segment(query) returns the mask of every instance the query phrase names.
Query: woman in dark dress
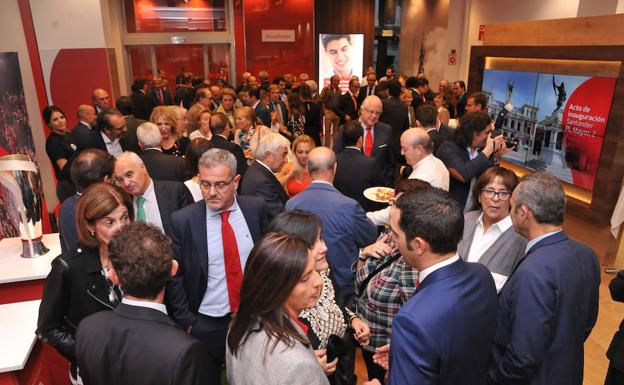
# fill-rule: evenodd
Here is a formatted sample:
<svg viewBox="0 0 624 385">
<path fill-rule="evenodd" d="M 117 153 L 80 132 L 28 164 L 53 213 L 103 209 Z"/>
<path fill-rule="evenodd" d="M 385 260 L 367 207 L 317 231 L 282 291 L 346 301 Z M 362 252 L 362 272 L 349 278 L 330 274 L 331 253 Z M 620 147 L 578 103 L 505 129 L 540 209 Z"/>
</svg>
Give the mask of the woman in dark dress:
<svg viewBox="0 0 624 385">
<path fill-rule="evenodd" d="M 78 152 L 78 148 L 71 136 L 67 131 L 67 121 L 64 113 L 58 106 L 51 105 L 44 108 L 42 115 L 45 123 L 52 131 L 46 141 L 46 152 L 52 163 L 57 181 L 57 198 L 62 202 L 68 197 L 74 194 L 75 190 L 70 177 L 70 169 L 71 163 Z"/>
<path fill-rule="evenodd" d="M 78 202 L 76 214 L 79 240 L 77 248 L 62 254 L 53 260 L 51 270 L 45 281 L 36 332 L 39 338 L 52 346 L 70 361 L 70 374 L 72 383 L 76 383 L 78 379 L 75 351 L 75 332 L 81 320 L 94 313 L 104 310 L 112 310 L 121 301 L 121 293 L 107 277 L 110 262 L 108 255 L 108 244 L 114 233 L 129 223 L 133 217 L 133 206 L 132 199 L 118 187 L 103 183 L 97 183 L 86 189 Z"/>
<path fill-rule="evenodd" d="M 301 83 L 299 87 L 299 92 L 304 104 L 304 112 L 305 118 L 304 133 L 314 139 L 317 147 L 321 145 L 320 135 L 322 131 L 323 109 L 321 102 L 314 100 L 310 86 L 305 83 Z"/>
<path fill-rule="evenodd" d="M 316 354 L 321 366 L 329 378 L 331 384 L 355 384 L 354 369 L 354 343 L 351 333 L 360 344 L 367 345 L 369 340 L 370 332 L 369 326 L 341 303 L 338 288 L 332 278 L 328 262 L 326 258 L 327 248 L 322 237 L 322 223 L 318 216 L 311 213 L 295 210 L 294 211 L 281 213 L 271 223 L 269 231 L 294 235 L 305 241 L 315 258 L 315 269 L 323 279 L 323 289 L 315 307 L 301 312 L 299 318 L 308 328 L 307 336 Z M 331 349 L 330 339 L 332 335 L 340 337 L 346 352 L 346 356 L 328 361 L 328 350 Z"/>
<path fill-rule="evenodd" d="M 178 135 L 176 127 L 178 121 L 176 112 L 174 110 L 171 106 L 157 106 L 153 111 L 150 117 L 150 122 L 156 124 L 160 130 L 162 136 L 161 147 L 163 153 L 180 157 L 183 157 L 186 153 L 190 140 L 186 137 Z"/>
</svg>

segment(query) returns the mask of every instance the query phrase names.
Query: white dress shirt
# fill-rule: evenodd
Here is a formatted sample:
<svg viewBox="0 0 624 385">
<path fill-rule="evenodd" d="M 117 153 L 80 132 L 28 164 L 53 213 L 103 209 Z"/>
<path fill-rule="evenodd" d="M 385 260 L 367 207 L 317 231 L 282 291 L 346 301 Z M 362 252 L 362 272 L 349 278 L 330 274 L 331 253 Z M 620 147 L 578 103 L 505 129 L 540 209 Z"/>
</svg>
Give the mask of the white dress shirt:
<svg viewBox="0 0 624 385">
<path fill-rule="evenodd" d="M 467 259 L 467 262 L 478 262 L 482 256 L 494 243 L 499 237 L 513 225 L 511 218 L 509 215 L 495 224 L 492 224 L 485 232 L 482 219 L 484 214 L 481 214 L 478 219 L 470 249 Z M 508 276 L 497 273 L 491 272 L 498 293 L 499 293 L 508 278 Z"/>
<path fill-rule="evenodd" d="M 207 246 L 208 254 L 208 272 L 207 287 L 199 308 L 199 313 L 213 317 L 221 317 L 226 315 L 231 312 L 228 293 L 224 257 L 220 212 L 215 212 L 206 205 Z M 239 253 L 241 268 L 244 270 L 248 257 L 254 245 L 252 236 L 243 214 L 235 198 L 233 205 L 225 211 L 231 211 L 228 221 L 234 232 Z"/>
<path fill-rule="evenodd" d="M 153 180 L 150 179 L 150 183 L 148 187 L 142 196 L 145 200 L 143 206 L 145 213 L 147 222 L 157 227 L 164 233 L 164 229 L 158 205 L 155 193 Z M 135 217 L 135 221 L 138 212 L 137 201 L 136 197 L 134 197 L 133 201 Z"/>
<path fill-rule="evenodd" d="M 437 263 L 419 272 L 418 278 L 419 280 L 419 284 L 423 282 L 429 274 L 430 274 L 439 269 L 449 265 L 459 260 L 459 255 L 456 254 L 456 255 L 452 257 Z"/>
<path fill-rule="evenodd" d="M 449 191 L 449 174 L 448 170 L 442 161 L 434 156 L 433 154 L 429 154 L 429 155 L 419 161 L 419 162 L 412 166 L 413 170 L 408 179 L 419 179 L 428 182 L 434 187 Z"/>
<path fill-rule="evenodd" d="M 123 151 L 118 138 L 113 141 L 112 141 L 102 132 L 100 132 L 101 135 L 103 139 L 108 153 L 114 156 L 116 156 L 122 153 Z"/>
<path fill-rule="evenodd" d="M 540 236 L 529 241 L 526 246 L 525 252 L 529 253 L 528 252 L 532 247 L 540 241 L 546 238 L 559 232 L 563 231 L 562 229 L 558 229 L 558 230 L 544 234 Z"/>
</svg>

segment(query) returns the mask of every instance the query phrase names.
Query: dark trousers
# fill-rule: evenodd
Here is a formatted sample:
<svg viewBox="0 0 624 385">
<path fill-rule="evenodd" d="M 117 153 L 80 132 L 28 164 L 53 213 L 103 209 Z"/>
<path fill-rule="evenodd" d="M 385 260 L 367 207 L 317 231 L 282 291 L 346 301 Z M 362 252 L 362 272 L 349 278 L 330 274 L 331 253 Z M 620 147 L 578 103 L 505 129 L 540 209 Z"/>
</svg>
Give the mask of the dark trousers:
<svg viewBox="0 0 624 385">
<path fill-rule="evenodd" d="M 210 379 L 209 384 L 221 384 L 221 371 L 225 361 L 225 352 L 226 340 L 229 323 L 231 319 L 231 315 L 227 315 L 222 317 L 210 317 L 199 313 L 195 322 L 192 327 L 191 335 L 197 339 L 205 343 L 208 353 L 209 377 Z"/>
<path fill-rule="evenodd" d="M 373 361 L 373 357 L 374 353 L 362 349 L 362 355 L 367 369 L 369 381 L 376 378 L 380 381 L 382 385 L 385 384 L 385 379 L 386 371 L 380 366 Z"/>
</svg>

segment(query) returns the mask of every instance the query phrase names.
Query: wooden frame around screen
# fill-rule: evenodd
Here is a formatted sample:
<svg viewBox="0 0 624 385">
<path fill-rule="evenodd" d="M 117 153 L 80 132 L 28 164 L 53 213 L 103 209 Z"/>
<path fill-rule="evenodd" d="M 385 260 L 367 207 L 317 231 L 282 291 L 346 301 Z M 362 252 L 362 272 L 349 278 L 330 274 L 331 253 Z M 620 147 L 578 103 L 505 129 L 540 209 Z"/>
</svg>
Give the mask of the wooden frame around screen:
<svg viewBox="0 0 624 385">
<path fill-rule="evenodd" d="M 608 224 L 620 192 L 624 175 L 624 66 L 622 62 L 624 58 L 624 46 L 473 46 L 471 52 L 468 82 L 468 88 L 469 92 L 480 90 L 482 85 L 484 71 L 487 57 L 530 59 L 582 60 L 593 61 L 619 62 L 620 66 L 616 81 L 614 93 L 598 168 L 596 175 L 596 181 L 593 192 L 589 199 L 571 185 L 564 183 L 568 197 L 569 208 L 574 211 L 582 217 L 602 225 Z"/>
</svg>

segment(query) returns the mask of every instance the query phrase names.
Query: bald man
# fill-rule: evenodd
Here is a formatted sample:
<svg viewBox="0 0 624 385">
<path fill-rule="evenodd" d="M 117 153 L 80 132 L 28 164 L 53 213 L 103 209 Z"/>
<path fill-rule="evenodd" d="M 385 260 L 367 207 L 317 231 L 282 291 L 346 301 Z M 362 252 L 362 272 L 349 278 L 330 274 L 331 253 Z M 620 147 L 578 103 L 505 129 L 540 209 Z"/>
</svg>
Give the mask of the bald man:
<svg viewBox="0 0 624 385">
<path fill-rule="evenodd" d="M 195 202 L 190 192 L 182 182 L 158 180 L 153 180 L 149 174 L 142 159 L 135 152 L 124 152 L 115 159 L 114 176 L 116 184 L 133 197 L 135 219 L 150 223 L 159 228 L 167 235 L 171 235 L 172 230 L 171 217 L 172 213 Z"/>
<path fill-rule="evenodd" d="M 401 135 L 400 140 L 401 153 L 405 158 L 408 165 L 412 167 L 412 172 L 407 179 L 417 179 L 425 181 L 429 183 L 434 187 L 449 191 L 449 173 L 444 163 L 433 155 L 433 141 L 427 132 L 422 128 L 410 128 Z"/>
<path fill-rule="evenodd" d="M 71 135 L 78 147 L 79 151 L 87 149 L 91 140 L 93 133 L 97 131 L 96 127 L 97 115 L 94 107 L 89 105 L 83 104 L 78 107 L 77 111 L 77 115 L 79 122 L 71 131 Z"/>
<path fill-rule="evenodd" d="M 110 99 L 108 94 L 106 90 L 100 88 L 93 90 L 92 99 L 93 105 L 96 110 L 97 115 L 104 110 L 111 107 L 110 103 Z"/>
<path fill-rule="evenodd" d="M 354 273 L 351 269 L 352 264 L 356 261 L 359 255 L 359 249 L 375 242 L 377 234 L 376 226 L 366 216 L 364 211 L 358 202 L 340 193 L 333 185 L 336 169 L 336 154 L 327 147 L 317 147 L 309 153 L 308 168 L 313 182 L 305 190 L 288 201 L 285 207 L 288 212 L 297 209 L 314 213 L 320 218 L 323 224 L 323 237 L 328 247 L 327 258 L 332 270 L 336 282 L 340 289 L 340 294 L 346 299 L 354 294 L 353 282 L 354 278 Z"/>
</svg>

